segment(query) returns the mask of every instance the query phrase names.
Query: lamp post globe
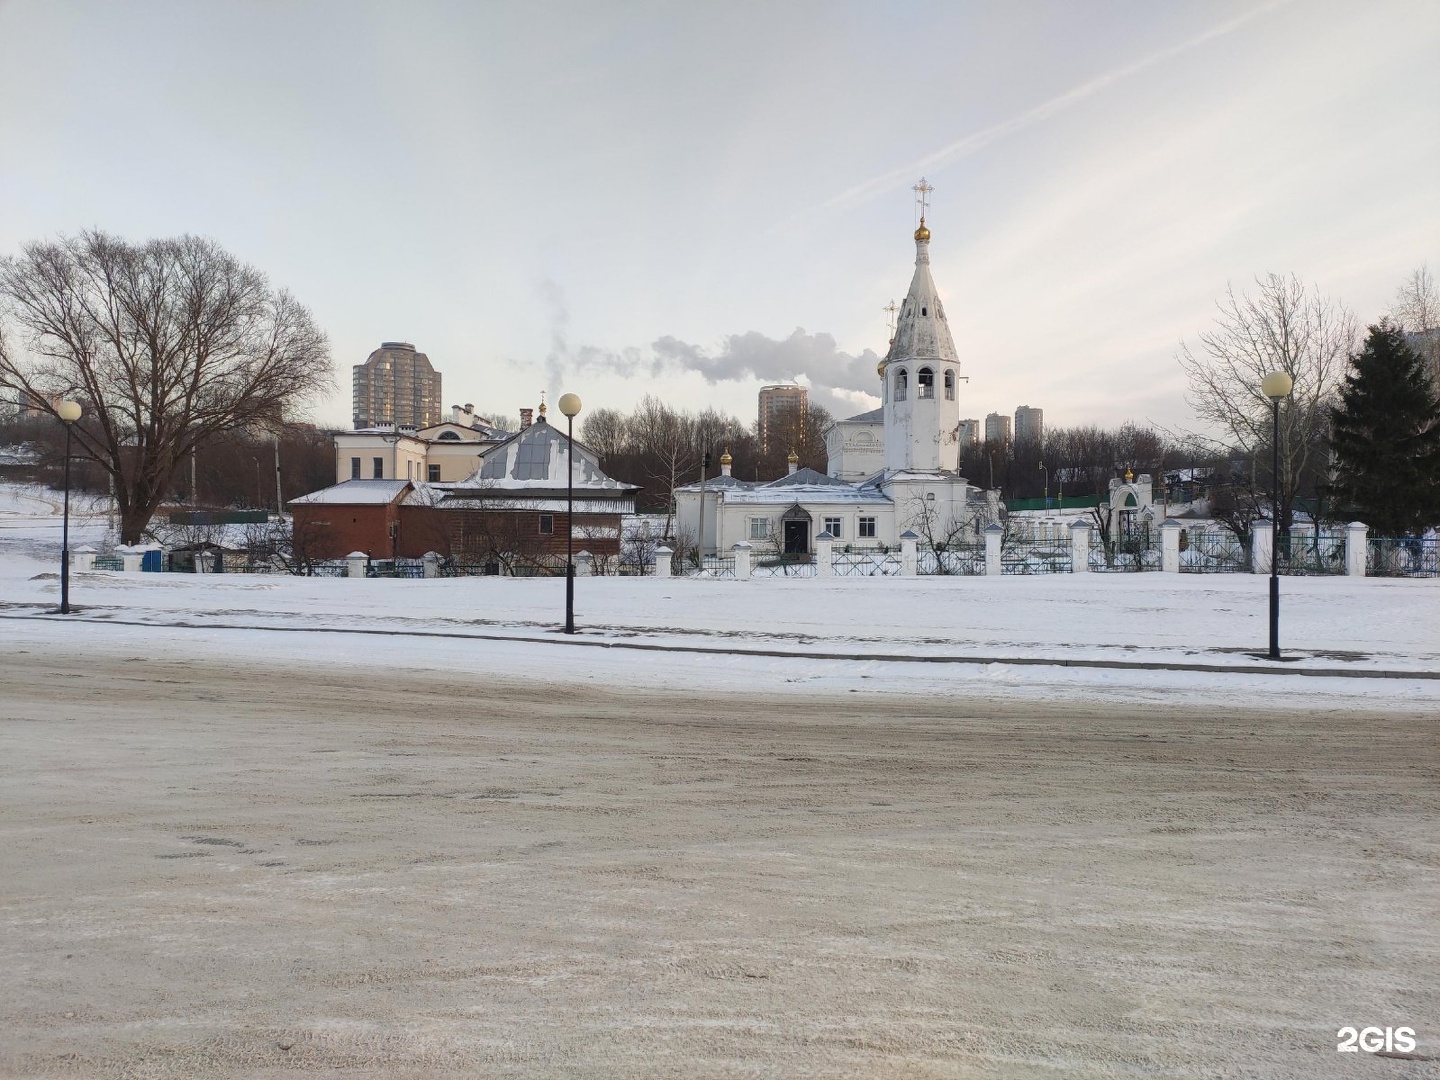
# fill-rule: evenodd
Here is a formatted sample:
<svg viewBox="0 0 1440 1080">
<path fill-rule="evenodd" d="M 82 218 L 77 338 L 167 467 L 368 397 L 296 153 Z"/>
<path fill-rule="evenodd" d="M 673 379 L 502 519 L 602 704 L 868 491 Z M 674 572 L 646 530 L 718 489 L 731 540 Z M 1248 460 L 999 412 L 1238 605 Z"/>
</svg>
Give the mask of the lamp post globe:
<svg viewBox="0 0 1440 1080">
<path fill-rule="evenodd" d="M 1278 522 L 1280 506 L 1279 447 L 1279 409 L 1281 401 L 1293 392 L 1293 379 L 1286 371 L 1275 371 L 1265 376 L 1261 383 L 1261 392 L 1270 400 L 1272 407 L 1272 480 L 1269 635 L 1269 659 L 1281 660 L 1278 630 L 1279 615 L 1278 540 Z"/>
<path fill-rule="evenodd" d="M 74 423 L 82 416 L 82 406 L 77 402 L 63 399 L 54 406 L 55 415 L 65 424 L 66 440 L 64 463 L 64 486 L 62 528 L 62 554 L 60 580 L 60 614 L 68 614 L 70 610 L 68 594 L 69 588 L 68 514 L 70 485 L 71 442 Z"/>
<path fill-rule="evenodd" d="M 561 396 L 557 404 L 561 412 L 567 419 L 567 443 L 566 448 L 567 470 L 567 512 L 566 617 L 564 630 L 566 634 L 574 634 L 574 586 L 575 574 L 573 546 L 573 419 L 581 410 L 581 401 L 578 395 L 570 392 Z"/>
</svg>

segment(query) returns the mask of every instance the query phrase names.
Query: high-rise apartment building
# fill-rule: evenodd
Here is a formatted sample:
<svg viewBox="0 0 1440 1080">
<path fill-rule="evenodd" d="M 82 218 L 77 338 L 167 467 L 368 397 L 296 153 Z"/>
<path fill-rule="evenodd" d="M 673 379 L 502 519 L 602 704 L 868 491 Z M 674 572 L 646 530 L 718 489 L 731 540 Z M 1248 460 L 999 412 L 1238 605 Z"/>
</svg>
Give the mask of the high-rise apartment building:
<svg viewBox="0 0 1440 1080">
<path fill-rule="evenodd" d="M 958 433 L 960 447 L 973 447 L 978 445 L 980 440 L 981 422 L 977 419 L 961 419 Z"/>
<path fill-rule="evenodd" d="M 1017 443 L 1038 443 L 1043 441 L 1043 409 L 1021 406 L 1016 409 L 1014 417 L 1014 435 Z"/>
<path fill-rule="evenodd" d="M 804 424 L 808 411 L 808 392 L 805 387 L 794 384 L 764 386 L 759 393 L 758 427 L 762 453 L 770 448 L 772 439 L 791 437 Z"/>
<path fill-rule="evenodd" d="M 406 342 L 383 342 L 381 347 L 370 354 L 365 363 L 354 367 L 353 384 L 353 422 L 356 429 L 390 425 L 400 428 L 423 428 L 439 423 L 442 419 L 441 374 L 435 371 L 426 355 L 417 352 L 414 345 Z"/>
<path fill-rule="evenodd" d="M 984 438 L 986 443 L 1007 444 L 1011 442 L 1011 418 L 1007 415 L 996 413 L 991 413 L 985 418 L 984 427 Z"/>
</svg>

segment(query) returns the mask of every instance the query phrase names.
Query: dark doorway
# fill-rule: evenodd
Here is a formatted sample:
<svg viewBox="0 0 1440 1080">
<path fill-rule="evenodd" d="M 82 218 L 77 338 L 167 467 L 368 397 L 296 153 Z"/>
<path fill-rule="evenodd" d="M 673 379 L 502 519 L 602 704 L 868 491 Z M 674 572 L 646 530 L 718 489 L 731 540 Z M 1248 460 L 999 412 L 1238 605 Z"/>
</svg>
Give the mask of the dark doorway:
<svg viewBox="0 0 1440 1080">
<path fill-rule="evenodd" d="M 809 522 L 802 520 L 786 520 L 784 524 L 784 553 L 788 555 L 795 554 L 804 554 L 808 552 Z"/>
</svg>

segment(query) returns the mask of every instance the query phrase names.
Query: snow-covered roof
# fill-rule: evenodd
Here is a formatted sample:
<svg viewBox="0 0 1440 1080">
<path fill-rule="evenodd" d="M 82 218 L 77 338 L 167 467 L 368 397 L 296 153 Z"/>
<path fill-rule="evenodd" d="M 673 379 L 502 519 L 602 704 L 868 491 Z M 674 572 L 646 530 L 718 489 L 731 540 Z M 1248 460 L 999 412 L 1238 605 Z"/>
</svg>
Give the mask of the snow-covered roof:
<svg viewBox="0 0 1440 1080">
<path fill-rule="evenodd" d="M 783 488 L 822 486 L 848 487 L 853 485 L 808 467 L 795 470 L 795 472 L 766 483 L 760 486 L 768 488 Z"/>
<path fill-rule="evenodd" d="M 569 459 L 569 439 L 542 419 L 485 451 L 480 469 L 461 485 L 466 488 L 476 487 L 491 491 L 564 490 Z M 640 489 L 609 477 L 601 471 L 594 452 L 575 440 L 572 484 L 577 493 L 583 489 L 617 492 L 632 492 Z"/>
<path fill-rule="evenodd" d="M 393 502 L 404 492 L 412 486 L 409 481 L 397 480 L 372 480 L 352 479 L 288 501 L 292 505 L 298 504 L 313 505 L 321 504 L 338 505 L 384 505 Z"/>
<path fill-rule="evenodd" d="M 758 485 L 754 482 L 746 481 L 732 476 L 721 475 L 707 478 L 704 485 L 707 493 L 719 490 L 740 489 L 748 489 Z M 701 487 L 699 481 L 688 484 L 676 486 L 675 491 L 699 491 Z"/>
<path fill-rule="evenodd" d="M 725 503 L 752 505 L 787 505 L 798 502 L 802 505 L 829 504 L 855 504 L 888 505 L 893 501 L 877 488 L 864 488 L 841 482 L 837 485 L 794 485 L 783 487 L 767 485 L 741 490 L 726 490 L 723 495 Z"/>
<path fill-rule="evenodd" d="M 506 491 L 498 498 L 481 495 L 471 497 L 461 494 L 446 498 L 436 505 L 445 510 L 519 510 L 549 513 L 565 513 L 572 503 L 563 492 L 558 495 L 516 498 L 514 492 Z M 577 490 L 573 500 L 575 515 L 606 514 L 634 514 L 635 502 L 633 495 L 603 497 L 593 494 L 583 495 Z"/>
<path fill-rule="evenodd" d="M 880 407 L 865 413 L 860 414 L 840 420 L 835 423 L 839 423 L 872 424 L 883 423 L 884 417 L 884 408 Z"/>
</svg>

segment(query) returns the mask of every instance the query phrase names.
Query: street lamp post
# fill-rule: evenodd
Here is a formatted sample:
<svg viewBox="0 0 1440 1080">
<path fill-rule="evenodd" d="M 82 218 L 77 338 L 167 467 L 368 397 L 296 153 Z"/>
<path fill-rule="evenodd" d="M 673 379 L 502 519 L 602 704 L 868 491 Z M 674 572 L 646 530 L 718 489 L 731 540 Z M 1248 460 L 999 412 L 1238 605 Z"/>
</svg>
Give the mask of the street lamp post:
<svg viewBox="0 0 1440 1080">
<path fill-rule="evenodd" d="M 55 415 L 65 424 L 66 438 L 64 472 L 64 485 L 62 531 L 62 557 L 60 579 L 60 614 L 68 614 L 70 610 L 68 596 L 69 588 L 68 513 L 69 506 L 70 478 L 71 442 L 74 423 L 80 418 L 82 411 L 81 406 L 76 402 L 65 400 L 55 405 Z"/>
<path fill-rule="evenodd" d="M 1269 599 L 1269 659 L 1281 660 L 1278 630 L 1279 615 L 1278 538 L 1278 524 L 1280 497 L 1279 456 L 1279 411 L 1280 401 L 1291 394 L 1293 387 L 1293 378 L 1282 370 L 1266 375 L 1261 384 L 1262 393 L 1271 400 L 1272 408 L 1272 448 L 1271 565 Z"/>
<path fill-rule="evenodd" d="M 1049 472 L 1042 459 L 1038 464 L 1038 468 L 1044 471 L 1045 476 L 1044 483 L 1044 494 L 1045 510 L 1047 514 L 1050 507 L 1049 490 Z"/>
<path fill-rule="evenodd" d="M 564 630 L 565 634 L 574 634 L 574 589 L 575 571 L 573 556 L 573 419 L 581 410 L 581 401 L 577 394 L 567 393 L 559 398 L 558 407 L 567 420 L 567 530 L 566 603 L 566 618 Z"/>
</svg>

